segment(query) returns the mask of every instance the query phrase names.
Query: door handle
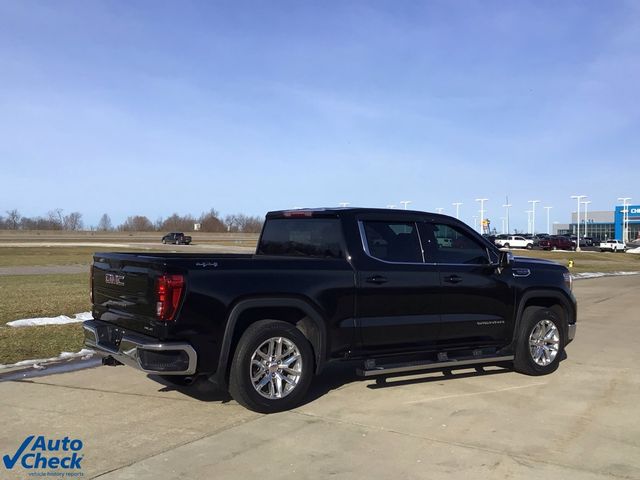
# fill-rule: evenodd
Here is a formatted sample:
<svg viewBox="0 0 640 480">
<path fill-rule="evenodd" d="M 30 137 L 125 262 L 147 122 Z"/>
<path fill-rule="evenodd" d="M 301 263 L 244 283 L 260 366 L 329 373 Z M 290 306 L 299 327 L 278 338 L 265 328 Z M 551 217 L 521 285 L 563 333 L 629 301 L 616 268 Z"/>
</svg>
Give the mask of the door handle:
<svg viewBox="0 0 640 480">
<path fill-rule="evenodd" d="M 445 282 L 455 284 L 460 283 L 462 280 L 463 279 L 459 276 L 455 275 L 450 275 L 444 279 Z"/>
<path fill-rule="evenodd" d="M 379 285 L 388 282 L 388 280 L 386 277 L 379 275 L 375 275 L 367 278 L 366 281 L 368 283 L 378 284 Z"/>
</svg>

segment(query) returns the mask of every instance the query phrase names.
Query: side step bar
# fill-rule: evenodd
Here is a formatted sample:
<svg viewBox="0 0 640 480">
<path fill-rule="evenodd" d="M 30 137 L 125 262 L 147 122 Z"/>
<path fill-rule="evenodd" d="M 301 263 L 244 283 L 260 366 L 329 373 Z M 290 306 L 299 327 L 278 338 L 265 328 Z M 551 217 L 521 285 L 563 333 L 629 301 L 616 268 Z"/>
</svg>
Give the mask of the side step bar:
<svg viewBox="0 0 640 480">
<path fill-rule="evenodd" d="M 481 364 L 489 364 L 514 360 L 514 355 L 508 355 L 504 356 L 480 357 L 470 357 L 453 360 L 443 361 L 429 361 L 417 362 L 399 363 L 384 365 L 378 365 L 368 369 L 361 368 L 357 369 L 357 374 L 366 377 L 410 372 L 415 371 L 432 370 L 463 367 L 468 365 Z"/>
</svg>

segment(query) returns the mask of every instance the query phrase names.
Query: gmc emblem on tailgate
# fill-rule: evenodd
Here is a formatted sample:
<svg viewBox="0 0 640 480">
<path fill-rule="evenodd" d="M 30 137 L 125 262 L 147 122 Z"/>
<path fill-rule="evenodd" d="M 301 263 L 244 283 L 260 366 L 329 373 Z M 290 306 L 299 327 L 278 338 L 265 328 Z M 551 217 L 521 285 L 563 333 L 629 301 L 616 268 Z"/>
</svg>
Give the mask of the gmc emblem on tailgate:
<svg viewBox="0 0 640 480">
<path fill-rule="evenodd" d="M 111 284 L 120 286 L 124 286 L 124 280 L 125 276 L 123 275 L 109 274 L 110 273 L 106 274 L 105 275 L 105 281 L 107 284 Z"/>
</svg>

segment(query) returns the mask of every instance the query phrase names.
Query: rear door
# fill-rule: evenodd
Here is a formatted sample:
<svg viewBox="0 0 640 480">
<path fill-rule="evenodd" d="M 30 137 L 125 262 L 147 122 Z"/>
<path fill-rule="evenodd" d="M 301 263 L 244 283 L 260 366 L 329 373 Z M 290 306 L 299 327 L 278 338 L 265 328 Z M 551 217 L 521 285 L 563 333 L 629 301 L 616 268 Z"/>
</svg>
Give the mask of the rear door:
<svg viewBox="0 0 640 480">
<path fill-rule="evenodd" d="M 423 225 L 422 236 L 431 247 L 430 255 L 436 259 L 440 278 L 441 324 L 438 343 L 445 348 L 502 344 L 507 342 L 513 329 L 514 305 L 514 293 L 510 287 L 506 273 L 498 274 L 495 268 L 490 265 L 489 252 L 486 245 L 471 232 L 456 224 L 444 222 L 430 222 Z"/>
<path fill-rule="evenodd" d="M 364 252 L 358 261 L 356 304 L 356 313 L 364 349 L 368 351 L 384 350 L 385 352 L 423 349 L 436 344 L 440 321 L 439 310 L 439 275 L 436 265 L 425 264 L 417 222 L 391 218 L 383 220 L 369 217 L 359 219 L 358 224 Z"/>
</svg>

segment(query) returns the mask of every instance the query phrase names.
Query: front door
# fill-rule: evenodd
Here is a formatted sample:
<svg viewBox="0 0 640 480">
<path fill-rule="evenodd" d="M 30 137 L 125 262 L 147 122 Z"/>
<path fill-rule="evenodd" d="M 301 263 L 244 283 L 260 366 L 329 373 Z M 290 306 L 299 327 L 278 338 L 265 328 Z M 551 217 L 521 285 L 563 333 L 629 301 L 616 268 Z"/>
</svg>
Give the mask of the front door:
<svg viewBox="0 0 640 480">
<path fill-rule="evenodd" d="M 489 253 L 486 245 L 473 233 L 455 224 L 439 223 L 424 223 L 422 236 L 428 238 L 432 236 L 433 240 L 430 244 L 439 269 L 441 288 L 441 326 L 438 343 L 443 348 L 453 348 L 460 346 L 483 346 L 504 345 L 510 341 L 513 330 L 514 312 L 514 293 L 509 284 L 506 272 L 498 273 L 496 268 L 490 264 Z"/>
</svg>

